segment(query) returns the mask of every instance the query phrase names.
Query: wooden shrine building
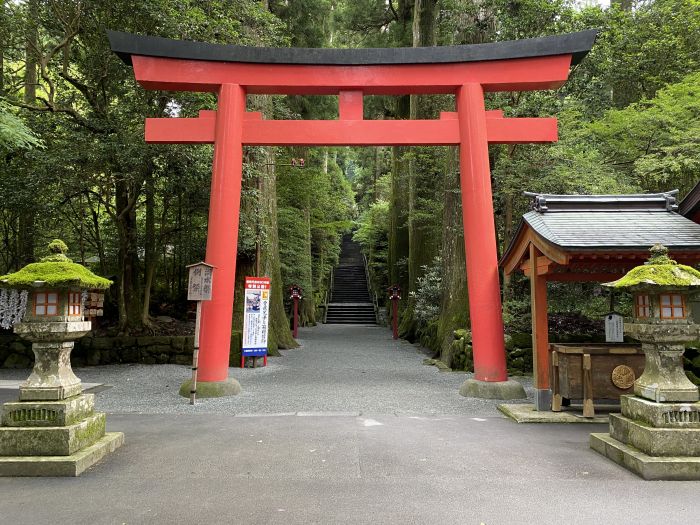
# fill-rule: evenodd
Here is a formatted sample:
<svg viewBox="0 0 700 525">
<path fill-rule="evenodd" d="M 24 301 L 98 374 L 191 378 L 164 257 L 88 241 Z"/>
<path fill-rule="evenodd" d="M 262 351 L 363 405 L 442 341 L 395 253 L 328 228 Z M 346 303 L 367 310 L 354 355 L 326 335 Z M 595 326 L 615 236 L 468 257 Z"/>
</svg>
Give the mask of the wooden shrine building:
<svg viewBox="0 0 700 525">
<path fill-rule="evenodd" d="M 533 352 L 533 373 L 536 391 L 536 410 L 550 409 L 550 361 L 548 333 L 547 281 L 574 281 L 607 282 L 618 279 L 632 268 L 648 260 L 650 246 L 660 242 L 669 248 L 671 257 L 684 264 L 694 265 L 700 262 L 700 225 L 678 213 L 677 190 L 666 193 L 637 195 L 555 195 L 526 193 L 532 200 L 532 210 L 524 215 L 512 241 L 499 262 L 506 276 L 520 270 L 530 278 L 531 288 Z"/>
</svg>

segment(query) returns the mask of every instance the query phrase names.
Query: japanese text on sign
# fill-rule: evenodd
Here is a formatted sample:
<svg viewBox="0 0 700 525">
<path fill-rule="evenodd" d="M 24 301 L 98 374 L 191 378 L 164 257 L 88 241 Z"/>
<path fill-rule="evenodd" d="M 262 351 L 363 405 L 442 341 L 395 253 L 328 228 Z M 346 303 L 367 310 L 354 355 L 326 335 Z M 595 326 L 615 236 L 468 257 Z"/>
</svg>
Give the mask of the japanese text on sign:
<svg viewBox="0 0 700 525">
<path fill-rule="evenodd" d="M 606 316 L 605 323 L 605 334 L 606 342 L 624 342 L 624 326 L 623 317 L 616 313 L 611 313 Z"/>
<path fill-rule="evenodd" d="M 200 263 L 189 267 L 188 300 L 196 301 L 211 300 L 212 294 L 213 267 L 204 263 Z"/>
<path fill-rule="evenodd" d="M 265 277 L 246 277 L 245 282 L 244 299 L 245 303 L 244 308 L 243 338 L 242 353 L 243 357 L 254 356 L 265 356 L 267 352 L 269 313 L 270 279 Z"/>
</svg>

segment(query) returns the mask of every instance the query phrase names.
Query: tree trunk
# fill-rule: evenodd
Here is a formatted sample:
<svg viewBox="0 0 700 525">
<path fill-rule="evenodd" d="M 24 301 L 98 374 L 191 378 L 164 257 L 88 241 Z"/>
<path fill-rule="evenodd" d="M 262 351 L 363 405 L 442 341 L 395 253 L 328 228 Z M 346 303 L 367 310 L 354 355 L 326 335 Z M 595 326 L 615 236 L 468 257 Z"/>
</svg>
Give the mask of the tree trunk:
<svg viewBox="0 0 700 525">
<path fill-rule="evenodd" d="M 303 291 L 303 298 L 300 303 L 299 308 L 299 326 L 316 326 L 315 311 L 312 266 L 313 258 L 311 248 L 311 233 L 310 210 L 307 208 L 304 209 L 305 229 L 305 238 L 306 244 L 305 251 L 305 255 L 308 259 L 308 264 L 303 266 L 309 269 L 308 275 L 304 275 L 304 282 L 307 283 Z"/>
<path fill-rule="evenodd" d="M 440 308 L 441 313 L 438 325 L 438 340 L 440 344 L 440 359 L 449 366 L 453 365 L 453 353 L 454 329 L 466 329 L 469 325 L 469 309 L 466 276 L 465 255 L 458 155 L 458 147 L 448 147 L 446 156 L 444 186 L 444 202 L 442 236 L 442 283 L 443 293 Z"/>
<path fill-rule="evenodd" d="M 408 287 L 407 269 L 405 265 L 408 257 L 408 231 L 405 225 L 406 221 L 407 199 L 406 176 L 404 172 L 404 164 L 402 160 L 402 148 L 392 146 L 391 194 L 389 225 L 389 239 L 388 256 L 389 278 L 391 284 L 398 284 L 406 291 Z"/>
<path fill-rule="evenodd" d="M 261 195 L 261 219 L 268 243 L 262 248 L 262 272 L 271 278 L 271 284 L 269 330 L 268 348 L 271 355 L 278 355 L 277 349 L 297 348 L 298 343 L 293 339 L 284 305 L 284 293 L 281 274 L 279 252 L 279 240 L 277 224 L 277 208 L 276 185 L 274 167 L 270 166 L 270 170 L 264 170 Z M 266 164 L 271 163 L 273 159 L 271 148 L 266 148 L 264 158 Z M 270 96 L 265 98 L 271 101 Z"/>
<path fill-rule="evenodd" d="M 119 247 L 119 297 L 118 301 L 119 311 L 119 329 L 121 333 L 127 333 L 135 329 L 141 328 L 142 321 L 140 296 L 136 209 L 136 190 L 130 182 L 120 179 L 115 184 L 116 217 Z"/>
<path fill-rule="evenodd" d="M 99 210 L 95 208 L 89 194 L 86 197 L 87 202 L 90 212 L 91 219 L 94 232 L 94 243 L 98 254 L 100 273 L 102 276 L 107 275 L 106 256 L 101 230 L 99 214 Z"/>
<path fill-rule="evenodd" d="M 377 202 L 378 198 L 378 191 L 377 184 L 378 180 L 381 176 L 382 161 L 381 163 L 383 148 L 379 146 L 375 148 L 375 164 L 373 174 L 372 199 L 371 203 Z"/>
<path fill-rule="evenodd" d="M 504 253 L 512 239 L 514 223 L 514 195 L 510 192 L 505 192 L 504 197 L 504 215 L 503 234 L 501 246 L 501 253 Z M 504 275 L 502 289 L 502 300 L 504 307 L 509 295 L 510 280 L 510 275 Z M 513 157 L 516 149 L 516 145 L 509 145 L 507 150 L 509 158 Z"/>
<path fill-rule="evenodd" d="M 276 178 L 274 168 L 274 149 L 270 148 L 255 149 L 256 155 L 250 155 L 251 161 L 256 163 L 260 166 L 268 166 L 260 171 L 259 217 L 261 232 L 261 238 L 266 241 L 261 244 L 260 255 L 260 267 L 262 275 L 270 277 L 271 283 L 270 305 L 268 339 L 268 355 L 279 355 L 278 349 L 294 348 L 298 346 L 291 333 L 289 321 L 284 304 L 284 293 L 281 274 L 279 251 L 279 237 L 277 219 L 277 209 Z M 265 117 L 272 118 L 272 98 L 268 96 L 253 96 L 251 105 L 262 112 Z M 234 327 L 242 326 L 242 309 L 240 315 L 234 316 L 235 322 Z M 237 273 L 237 285 L 247 275 L 238 268 Z M 250 273 L 255 270 L 255 261 L 253 261 Z M 236 295 L 241 298 L 236 304 L 241 303 L 242 295 Z"/>
<path fill-rule="evenodd" d="M 27 29 L 25 41 L 24 103 L 34 106 L 36 99 L 37 71 L 38 26 L 39 8 L 38 0 L 30 0 L 27 4 Z M 36 205 L 34 197 L 30 194 L 28 201 L 19 214 L 18 238 L 20 261 L 21 266 L 34 262 L 35 228 Z"/>
<path fill-rule="evenodd" d="M 409 244 L 407 224 L 408 199 L 406 166 L 403 159 L 406 149 L 394 146 L 391 150 L 391 184 L 390 207 L 387 266 L 390 284 L 398 284 L 404 291 L 404 297 L 408 297 L 408 272 L 407 264 L 409 253 Z M 412 0 L 398 0 L 397 15 L 398 15 L 397 26 L 398 35 L 395 40 L 399 46 L 412 46 L 412 21 L 413 4 Z M 410 113 L 410 101 L 409 97 L 404 96 L 397 99 L 395 111 L 395 118 L 400 119 L 408 117 Z M 404 309 L 405 300 L 400 302 L 400 308 Z"/>
<path fill-rule="evenodd" d="M 436 243 L 430 240 L 435 238 L 418 217 L 421 211 L 419 204 L 419 196 L 423 191 L 420 174 L 417 167 L 416 155 L 411 155 L 407 163 L 408 169 L 408 293 L 404 295 L 405 299 L 399 331 L 401 336 L 413 341 L 418 324 L 414 315 L 415 299 L 418 283 L 418 279 L 424 272 L 423 268 L 430 264 L 436 254 L 438 247 Z M 432 46 L 435 40 L 435 27 L 434 23 L 436 0 L 415 0 L 413 12 L 412 33 L 412 47 Z M 422 98 L 412 94 L 409 99 L 409 119 L 414 120 L 427 117 Z"/>
<path fill-rule="evenodd" d="M 141 322 L 148 327 L 151 323 L 149 314 L 150 308 L 151 291 L 157 264 L 156 249 L 155 205 L 155 197 L 154 178 L 151 172 L 146 178 L 144 187 L 145 195 L 145 227 L 144 278 L 142 315 Z"/>
</svg>

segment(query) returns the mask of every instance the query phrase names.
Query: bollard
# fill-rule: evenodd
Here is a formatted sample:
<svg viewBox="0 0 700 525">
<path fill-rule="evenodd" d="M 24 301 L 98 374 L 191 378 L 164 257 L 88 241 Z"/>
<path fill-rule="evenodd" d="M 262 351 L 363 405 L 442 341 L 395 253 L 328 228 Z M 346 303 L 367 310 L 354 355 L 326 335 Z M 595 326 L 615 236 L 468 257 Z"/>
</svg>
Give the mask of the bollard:
<svg viewBox="0 0 700 525">
<path fill-rule="evenodd" d="M 299 301 L 302 297 L 302 290 L 300 286 L 296 285 L 292 285 L 289 290 L 290 290 L 290 297 L 293 301 L 293 337 L 297 339 L 298 331 L 298 307 Z"/>
</svg>

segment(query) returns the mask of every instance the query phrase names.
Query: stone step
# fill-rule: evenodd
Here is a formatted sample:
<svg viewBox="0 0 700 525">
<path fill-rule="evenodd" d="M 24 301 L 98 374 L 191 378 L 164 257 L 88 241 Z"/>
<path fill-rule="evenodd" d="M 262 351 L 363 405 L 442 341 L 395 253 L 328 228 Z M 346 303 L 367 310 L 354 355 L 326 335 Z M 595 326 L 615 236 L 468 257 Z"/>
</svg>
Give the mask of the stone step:
<svg viewBox="0 0 700 525">
<path fill-rule="evenodd" d="M 679 481 L 700 480 L 700 457 L 656 456 L 650 456 L 639 450 L 615 439 L 605 433 L 591 433 L 590 438 L 590 447 L 597 452 L 605 456 L 620 465 L 635 473 L 646 480 L 666 480 Z"/>
<path fill-rule="evenodd" d="M 66 477 L 76 477 L 110 453 L 112 453 L 124 443 L 124 434 L 120 432 L 108 432 L 92 445 L 82 449 L 71 455 L 63 456 L 16 456 L 0 457 L 0 476 L 51 477 L 57 476 Z"/>
<path fill-rule="evenodd" d="M 334 270 L 334 284 L 331 294 L 326 319 L 326 323 L 339 324 L 376 324 L 375 311 L 368 292 L 364 262 L 359 244 L 352 241 L 351 236 L 345 236 L 342 241 L 339 265 Z"/>
<path fill-rule="evenodd" d="M 93 444 L 105 434 L 105 414 L 98 412 L 72 425 L 49 427 L 0 427 L 0 456 L 67 456 L 75 453 L 81 449 Z"/>
</svg>

